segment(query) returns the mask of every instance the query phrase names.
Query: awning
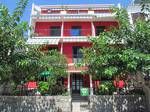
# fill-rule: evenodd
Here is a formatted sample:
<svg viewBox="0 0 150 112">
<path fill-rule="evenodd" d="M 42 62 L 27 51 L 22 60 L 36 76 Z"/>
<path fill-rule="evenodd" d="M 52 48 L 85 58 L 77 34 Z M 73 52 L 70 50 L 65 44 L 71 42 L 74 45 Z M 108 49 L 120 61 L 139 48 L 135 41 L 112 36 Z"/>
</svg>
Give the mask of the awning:
<svg viewBox="0 0 150 112">
<path fill-rule="evenodd" d="M 65 37 L 64 39 L 63 37 L 63 42 L 90 42 L 90 39 L 87 37 Z"/>
<path fill-rule="evenodd" d="M 90 39 L 86 36 L 78 36 L 72 37 L 74 36 L 71 36 L 67 37 L 36 37 L 30 38 L 27 40 L 27 44 L 39 44 L 39 45 L 43 44 L 58 45 L 59 42 L 90 42 Z"/>
<path fill-rule="evenodd" d="M 45 44 L 58 45 L 58 44 L 60 40 L 60 38 L 51 38 L 37 37 L 33 37 L 35 38 L 30 38 L 27 40 L 27 44 Z"/>
<path fill-rule="evenodd" d="M 44 71 L 38 75 L 42 77 L 43 75 L 43 77 L 47 77 L 53 74 L 51 73 L 53 72 L 48 71 Z"/>
</svg>

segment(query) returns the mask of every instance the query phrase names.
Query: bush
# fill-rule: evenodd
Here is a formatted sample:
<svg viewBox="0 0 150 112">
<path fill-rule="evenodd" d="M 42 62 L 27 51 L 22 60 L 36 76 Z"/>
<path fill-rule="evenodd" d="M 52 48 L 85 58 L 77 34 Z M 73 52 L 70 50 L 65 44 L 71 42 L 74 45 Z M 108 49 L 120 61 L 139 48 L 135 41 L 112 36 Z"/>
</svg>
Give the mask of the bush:
<svg viewBox="0 0 150 112">
<path fill-rule="evenodd" d="M 116 89 L 111 81 L 106 81 L 108 82 L 103 82 L 99 85 L 98 90 L 99 88 L 98 93 L 100 95 L 112 95 L 115 90 L 116 92 Z"/>
<path fill-rule="evenodd" d="M 40 83 L 39 81 L 39 90 L 41 93 L 42 94 L 47 94 L 49 89 L 49 86 L 48 82 L 41 81 Z"/>
</svg>

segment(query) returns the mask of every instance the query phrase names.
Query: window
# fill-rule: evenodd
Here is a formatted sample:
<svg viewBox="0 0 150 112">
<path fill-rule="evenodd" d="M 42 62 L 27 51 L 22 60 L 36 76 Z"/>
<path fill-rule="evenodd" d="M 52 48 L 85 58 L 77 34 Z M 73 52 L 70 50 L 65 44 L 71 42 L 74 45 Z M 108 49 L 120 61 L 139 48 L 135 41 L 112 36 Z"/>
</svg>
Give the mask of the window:
<svg viewBox="0 0 150 112">
<path fill-rule="evenodd" d="M 49 29 L 51 29 L 50 32 L 50 36 L 61 36 L 61 27 L 59 26 L 54 26 Z"/>
<path fill-rule="evenodd" d="M 72 50 L 73 48 L 73 63 L 78 63 L 82 61 L 83 55 L 81 51 L 82 47 L 77 46 L 73 46 Z"/>
<path fill-rule="evenodd" d="M 71 30 L 71 36 L 81 36 L 81 27 L 79 26 L 73 26 Z"/>
<path fill-rule="evenodd" d="M 104 32 L 105 26 L 96 26 L 96 36 L 99 36 L 100 33 Z"/>
</svg>

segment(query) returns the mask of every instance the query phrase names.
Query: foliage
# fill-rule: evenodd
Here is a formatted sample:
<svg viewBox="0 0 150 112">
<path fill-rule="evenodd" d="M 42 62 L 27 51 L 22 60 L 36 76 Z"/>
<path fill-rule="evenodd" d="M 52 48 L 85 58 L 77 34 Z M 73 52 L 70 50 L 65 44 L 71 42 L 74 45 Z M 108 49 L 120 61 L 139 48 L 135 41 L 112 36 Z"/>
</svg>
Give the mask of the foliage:
<svg viewBox="0 0 150 112">
<path fill-rule="evenodd" d="M 5 81 L 11 78 L 12 76 L 12 74 L 13 66 L 16 60 L 15 56 L 17 53 L 16 51 L 22 47 L 22 41 L 24 40 L 23 35 L 24 37 L 24 32 L 26 32 L 28 28 L 27 23 L 25 22 L 20 22 L 20 19 L 23 14 L 25 8 L 27 4 L 28 0 L 20 0 L 17 6 L 12 15 L 9 13 L 8 8 L 7 9 L 4 5 L 0 4 L 0 52 L 0 76 L 1 80 Z"/>
<path fill-rule="evenodd" d="M 1 51 L 0 54 L 0 81 L 1 83 L 5 82 L 14 81 L 16 85 L 21 83 L 19 82 L 24 81 L 30 81 L 33 77 L 35 81 L 36 80 L 38 79 L 40 73 L 46 70 L 47 70 L 51 71 L 54 75 L 55 77 L 50 83 L 50 79 L 48 84 L 49 88 L 52 85 L 56 84 L 57 79 L 63 76 L 66 76 L 66 62 L 65 57 L 61 55 L 58 51 L 42 51 L 43 47 L 46 47 L 46 45 L 40 46 L 36 45 L 27 45 L 24 36 L 25 32 L 29 29 L 27 22 L 20 22 L 22 16 L 25 8 L 28 2 L 28 0 L 20 0 L 17 5 L 17 6 L 12 14 L 9 13 L 8 9 L 4 5 L 0 4 L 0 48 Z"/>
<path fill-rule="evenodd" d="M 49 86 L 48 82 L 41 81 L 40 83 L 39 81 L 39 87 L 38 88 L 41 93 L 44 94 L 48 93 L 49 87 Z"/>
<path fill-rule="evenodd" d="M 49 91 L 48 91 L 50 95 L 60 95 L 64 94 L 65 95 L 66 94 L 67 95 L 65 86 L 62 84 L 62 81 L 60 77 L 59 78 L 55 76 L 50 76 L 48 79 L 49 87 Z"/>
<path fill-rule="evenodd" d="M 98 77 L 106 77 L 111 78 L 118 75 L 125 74 L 134 73 L 138 70 L 142 70 L 142 69 L 147 67 L 150 63 L 150 56 L 149 52 L 150 40 L 150 22 L 142 20 L 144 21 L 137 20 L 137 22 L 134 26 L 130 25 L 128 15 L 125 9 L 115 9 L 117 8 L 113 9 L 113 10 L 116 15 L 116 19 L 118 20 L 118 26 L 117 28 L 113 27 L 109 28 L 111 29 L 110 31 L 101 33 L 97 38 L 91 38 L 93 45 L 91 48 L 84 48 L 83 52 L 84 56 L 84 58 L 83 63 L 89 66 L 89 68 L 88 73 L 94 75 L 98 75 Z"/>
<path fill-rule="evenodd" d="M 150 12 L 150 0 L 141 0 L 141 2 L 140 3 L 142 12 L 147 13 L 145 12 Z"/>
<path fill-rule="evenodd" d="M 45 51 L 43 56 L 41 57 L 40 64 L 41 66 L 50 71 L 58 77 L 67 76 L 66 70 L 67 64 L 66 59 L 62 54 L 61 55 L 59 51 L 53 50 L 49 50 L 51 51 Z"/>
<path fill-rule="evenodd" d="M 100 84 L 98 88 L 99 88 L 98 94 L 103 95 L 107 95 L 105 94 L 112 95 L 115 90 L 116 90 L 112 82 L 104 82 Z"/>
</svg>

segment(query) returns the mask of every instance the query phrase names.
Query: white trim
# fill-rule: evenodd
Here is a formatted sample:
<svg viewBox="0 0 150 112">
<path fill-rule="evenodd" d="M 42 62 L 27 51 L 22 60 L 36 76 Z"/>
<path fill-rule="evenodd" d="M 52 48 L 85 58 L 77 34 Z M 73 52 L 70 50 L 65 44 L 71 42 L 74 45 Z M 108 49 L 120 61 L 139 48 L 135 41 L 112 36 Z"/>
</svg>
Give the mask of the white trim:
<svg viewBox="0 0 150 112">
<path fill-rule="evenodd" d="M 91 22 L 92 32 L 92 36 L 96 37 L 95 36 L 95 29 L 93 21 Z"/>
<path fill-rule="evenodd" d="M 68 73 L 68 91 L 69 95 L 71 94 L 70 91 L 71 93 L 70 88 L 70 73 Z"/>
<path fill-rule="evenodd" d="M 103 8 L 109 8 L 115 5 L 113 4 L 79 4 L 77 5 L 39 5 L 40 8 L 63 8 L 63 9 L 67 7 L 68 8 L 79 8 L 77 9 L 84 8 L 98 8 L 96 7 Z"/>
<path fill-rule="evenodd" d="M 84 70 L 80 71 L 82 70 L 71 70 L 73 71 L 69 70 L 66 72 L 71 73 L 80 73 Z"/>
<path fill-rule="evenodd" d="M 32 21 L 41 22 L 46 22 L 55 21 L 53 22 L 60 21 L 68 22 L 71 21 L 116 21 L 115 16 L 115 14 L 107 13 L 104 13 L 100 14 L 47 14 L 37 15 L 33 15 L 31 18 L 34 20 Z"/>
<path fill-rule="evenodd" d="M 74 63 L 69 63 L 68 66 L 74 66 L 76 64 Z"/>
<path fill-rule="evenodd" d="M 64 31 L 63 33 L 64 27 L 64 22 L 62 20 L 61 31 L 61 38 L 63 38 L 63 37 L 64 33 L 63 35 Z M 61 54 L 63 54 L 63 40 L 61 43 Z"/>
<path fill-rule="evenodd" d="M 38 38 L 28 38 L 27 42 L 25 43 L 30 44 L 35 44 L 39 45 L 46 44 L 54 45 L 58 45 L 58 44 L 60 40 L 60 38 L 44 38 L 46 39 Z"/>
</svg>

